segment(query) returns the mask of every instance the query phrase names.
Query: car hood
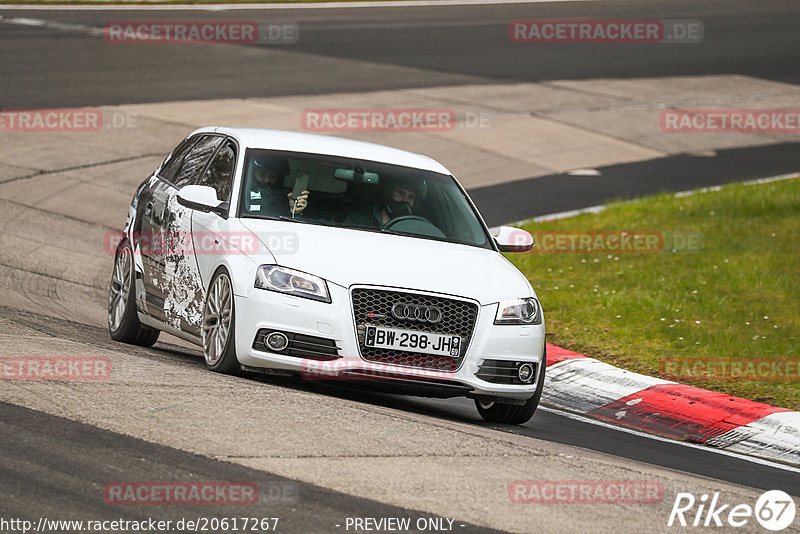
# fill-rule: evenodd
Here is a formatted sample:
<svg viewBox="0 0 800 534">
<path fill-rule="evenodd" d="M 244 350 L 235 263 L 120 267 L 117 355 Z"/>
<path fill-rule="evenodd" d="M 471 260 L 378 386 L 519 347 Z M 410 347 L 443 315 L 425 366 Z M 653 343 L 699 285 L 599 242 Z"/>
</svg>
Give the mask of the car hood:
<svg viewBox="0 0 800 534">
<path fill-rule="evenodd" d="M 344 287 L 355 285 L 372 285 L 421 290 L 471 298 L 483 305 L 508 299 L 534 295 L 526 278 L 497 251 L 431 240 L 365 231 L 283 221 L 242 219 L 242 224 L 257 236 L 263 245 L 269 249 L 278 264 L 316 275 Z"/>
</svg>

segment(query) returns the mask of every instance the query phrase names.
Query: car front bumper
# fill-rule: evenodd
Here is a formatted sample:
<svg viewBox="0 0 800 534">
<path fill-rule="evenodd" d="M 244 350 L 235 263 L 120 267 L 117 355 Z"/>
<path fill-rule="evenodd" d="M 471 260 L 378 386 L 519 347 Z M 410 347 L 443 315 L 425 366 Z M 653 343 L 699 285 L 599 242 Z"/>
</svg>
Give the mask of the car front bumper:
<svg viewBox="0 0 800 534">
<path fill-rule="evenodd" d="M 544 325 L 493 325 L 498 304 L 479 306 L 475 327 L 466 353 L 457 371 L 449 372 L 366 361 L 360 354 L 350 290 L 330 283 L 331 304 L 254 288 L 245 296 L 235 295 L 235 327 L 237 356 L 241 364 L 249 368 L 280 370 L 298 373 L 310 379 L 368 382 L 375 388 L 387 391 L 404 390 L 423 396 L 464 396 L 524 401 L 535 394 L 537 379 L 528 384 L 507 384 L 488 381 L 475 376 L 484 360 L 498 360 L 510 362 L 528 362 L 534 364 L 538 375 L 544 352 Z M 269 351 L 263 344 L 255 343 L 258 332 L 264 329 L 333 340 L 338 348 L 338 358 L 320 359 L 288 355 Z M 404 291 L 394 288 L 379 288 L 394 291 Z"/>
</svg>

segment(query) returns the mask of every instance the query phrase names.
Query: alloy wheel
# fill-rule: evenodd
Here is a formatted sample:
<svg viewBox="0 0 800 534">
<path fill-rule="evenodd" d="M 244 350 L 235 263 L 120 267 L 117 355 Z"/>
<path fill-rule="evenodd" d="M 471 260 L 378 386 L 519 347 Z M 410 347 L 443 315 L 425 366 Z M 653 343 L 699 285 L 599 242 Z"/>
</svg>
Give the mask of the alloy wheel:
<svg viewBox="0 0 800 534">
<path fill-rule="evenodd" d="M 229 277 L 223 273 L 216 278 L 209 291 L 204 310 L 202 328 L 202 338 L 206 363 L 210 366 L 216 365 L 222 357 L 226 347 L 230 331 L 232 312 L 232 291 Z"/>
</svg>

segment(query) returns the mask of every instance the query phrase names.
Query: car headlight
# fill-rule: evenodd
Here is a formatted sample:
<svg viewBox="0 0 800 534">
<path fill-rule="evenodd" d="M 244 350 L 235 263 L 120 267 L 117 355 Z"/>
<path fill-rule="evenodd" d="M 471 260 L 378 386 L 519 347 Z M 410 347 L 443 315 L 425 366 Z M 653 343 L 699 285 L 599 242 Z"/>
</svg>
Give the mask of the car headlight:
<svg viewBox="0 0 800 534">
<path fill-rule="evenodd" d="M 326 281 L 320 277 L 285 267 L 274 265 L 261 265 L 258 269 L 256 274 L 255 287 L 259 288 L 330 303 L 331 300 Z"/>
<path fill-rule="evenodd" d="M 499 325 L 505 325 L 509 324 L 518 325 L 538 325 L 542 324 L 542 314 L 540 306 L 538 302 L 535 298 L 529 297 L 527 298 L 513 299 L 499 302 L 496 316 L 494 324 Z"/>
</svg>

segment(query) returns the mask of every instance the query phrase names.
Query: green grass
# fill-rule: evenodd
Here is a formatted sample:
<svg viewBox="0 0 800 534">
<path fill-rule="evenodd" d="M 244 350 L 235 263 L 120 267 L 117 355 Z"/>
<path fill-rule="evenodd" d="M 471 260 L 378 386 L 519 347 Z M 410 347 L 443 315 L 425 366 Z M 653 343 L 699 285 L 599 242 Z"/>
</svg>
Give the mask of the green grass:
<svg viewBox="0 0 800 534">
<path fill-rule="evenodd" d="M 701 232 L 703 248 L 692 252 L 665 250 L 656 254 L 609 253 L 509 254 L 509 259 L 526 274 L 536 290 L 545 311 L 548 341 L 639 373 L 661 377 L 665 357 L 688 362 L 703 359 L 734 358 L 800 361 L 800 178 L 756 185 L 734 184 L 717 191 L 700 191 L 688 196 L 665 194 L 634 201 L 609 204 L 604 211 L 546 223 L 525 222 L 522 227 L 530 231 L 658 231 L 668 236 L 673 232 Z M 800 409 L 800 381 L 734 380 L 711 377 L 681 382 L 796 410 Z"/>
</svg>

